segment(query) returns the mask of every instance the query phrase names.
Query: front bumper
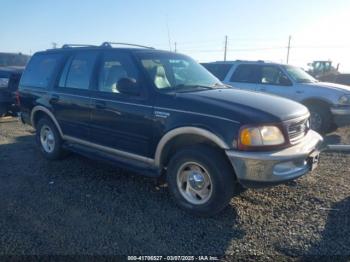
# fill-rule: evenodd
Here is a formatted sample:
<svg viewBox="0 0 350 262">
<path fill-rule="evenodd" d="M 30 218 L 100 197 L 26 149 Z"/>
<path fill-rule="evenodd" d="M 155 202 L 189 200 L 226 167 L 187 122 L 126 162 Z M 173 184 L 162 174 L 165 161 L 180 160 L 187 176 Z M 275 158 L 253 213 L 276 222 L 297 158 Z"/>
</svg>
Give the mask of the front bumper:
<svg viewBox="0 0 350 262">
<path fill-rule="evenodd" d="M 330 109 L 332 114 L 333 114 L 333 118 L 335 123 L 338 127 L 342 127 L 345 126 L 350 125 L 350 106 L 344 106 L 340 107 L 333 107 Z"/>
<path fill-rule="evenodd" d="M 269 152 L 248 152 L 227 150 L 226 153 L 232 164 L 236 174 L 239 183 L 245 187 L 263 187 L 276 184 L 283 183 L 287 181 L 295 179 L 309 172 L 310 171 L 309 158 L 311 154 L 319 152 L 323 149 L 323 138 L 317 133 L 311 130 L 310 130 L 303 140 L 303 141 L 296 145 L 279 151 Z"/>
</svg>

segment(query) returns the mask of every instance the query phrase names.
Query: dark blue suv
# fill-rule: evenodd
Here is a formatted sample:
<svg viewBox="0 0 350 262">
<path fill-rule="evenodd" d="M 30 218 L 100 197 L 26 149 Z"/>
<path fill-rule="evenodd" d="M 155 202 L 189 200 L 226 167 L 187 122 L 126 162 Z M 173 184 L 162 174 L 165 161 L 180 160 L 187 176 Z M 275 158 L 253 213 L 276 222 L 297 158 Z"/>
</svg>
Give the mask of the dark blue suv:
<svg viewBox="0 0 350 262">
<path fill-rule="evenodd" d="M 228 204 L 233 195 L 239 191 L 239 187 L 258 187 L 280 183 L 300 177 L 316 167 L 322 140 L 321 136 L 309 129 L 309 113 L 306 107 L 290 100 L 266 94 L 228 88 L 194 60 L 185 55 L 139 46 L 123 48 L 113 48 L 111 43 L 105 43 L 100 46 L 78 46 L 66 45 L 61 48 L 36 53 L 30 61 L 21 79 L 19 90 L 22 122 L 32 125 L 36 130 L 36 139 L 43 155 L 49 159 L 58 159 L 66 149 L 101 159 L 138 171 L 142 174 L 156 177 L 165 176 L 171 193 L 181 207 L 195 214 L 207 216 L 219 212 Z"/>
</svg>

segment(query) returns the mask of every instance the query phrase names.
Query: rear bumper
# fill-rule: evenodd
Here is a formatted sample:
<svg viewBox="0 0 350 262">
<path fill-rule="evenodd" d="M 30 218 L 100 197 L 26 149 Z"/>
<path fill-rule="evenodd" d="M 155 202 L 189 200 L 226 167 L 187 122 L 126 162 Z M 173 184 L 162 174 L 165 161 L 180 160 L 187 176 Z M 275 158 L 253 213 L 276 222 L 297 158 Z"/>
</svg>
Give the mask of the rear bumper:
<svg viewBox="0 0 350 262">
<path fill-rule="evenodd" d="M 232 164 L 236 174 L 239 183 L 245 187 L 263 187 L 288 182 L 286 181 L 293 180 L 304 175 L 310 171 L 309 158 L 311 154 L 315 153 L 317 154 L 323 148 L 323 138 L 317 133 L 311 130 L 303 140 L 302 142 L 296 145 L 279 151 L 269 152 L 247 152 L 227 150 L 226 153 Z"/>
<path fill-rule="evenodd" d="M 339 127 L 350 125 L 350 106 L 346 106 L 342 107 L 332 107 L 331 110 L 332 115 L 333 113 L 333 118 L 336 125 Z"/>
</svg>

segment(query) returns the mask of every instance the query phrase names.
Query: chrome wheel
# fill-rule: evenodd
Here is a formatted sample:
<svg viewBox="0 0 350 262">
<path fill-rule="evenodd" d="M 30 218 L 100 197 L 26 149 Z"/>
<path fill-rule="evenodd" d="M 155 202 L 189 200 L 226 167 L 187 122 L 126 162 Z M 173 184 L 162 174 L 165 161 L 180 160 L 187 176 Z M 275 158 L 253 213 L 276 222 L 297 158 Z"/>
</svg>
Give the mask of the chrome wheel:
<svg viewBox="0 0 350 262">
<path fill-rule="evenodd" d="M 310 120 L 310 125 L 311 129 L 315 130 L 317 131 L 321 129 L 323 122 L 321 114 L 317 113 L 319 112 L 311 111 L 310 114 L 311 115 Z"/>
<path fill-rule="evenodd" d="M 198 205 L 206 203 L 210 198 L 212 194 L 212 182 L 210 176 L 208 172 L 204 167 L 199 164 L 195 162 L 185 162 L 179 169 L 177 173 L 177 185 L 179 190 L 181 194 L 186 200 L 192 204 Z"/>
<path fill-rule="evenodd" d="M 54 151 L 55 145 L 55 138 L 53 132 L 49 126 L 45 125 L 44 124 L 41 128 L 40 133 L 40 140 L 42 147 L 46 153 L 51 153 Z"/>
</svg>

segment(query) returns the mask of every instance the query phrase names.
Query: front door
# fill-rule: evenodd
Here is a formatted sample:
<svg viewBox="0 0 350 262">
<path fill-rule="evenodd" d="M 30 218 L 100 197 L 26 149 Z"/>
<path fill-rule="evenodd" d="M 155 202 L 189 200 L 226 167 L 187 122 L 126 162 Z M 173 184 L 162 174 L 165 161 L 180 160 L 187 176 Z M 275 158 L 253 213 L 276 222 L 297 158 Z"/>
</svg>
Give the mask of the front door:
<svg viewBox="0 0 350 262">
<path fill-rule="evenodd" d="M 98 75 L 98 84 L 96 89 L 93 93 L 92 103 L 91 126 L 91 142 L 107 147 L 134 154 L 150 157 L 150 146 L 153 136 L 153 107 L 151 99 L 149 98 L 145 87 L 140 79 L 140 73 L 130 54 L 116 50 L 105 51 L 102 56 L 99 64 Z M 129 92 L 121 91 L 118 85 L 121 79 L 128 79 L 136 82 L 135 88 L 140 92 Z"/>
<path fill-rule="evenodd" d="M 259 74 L 258 81 L 258 91 L 269 93 L 284 97 L 295 100 L 299 99 L 298 98 L 298 94 L 296 89 L 292 82 L 289 78 L 278 66 L 272 65 L 260 65 L 258 70 Z"/>
</svg>

